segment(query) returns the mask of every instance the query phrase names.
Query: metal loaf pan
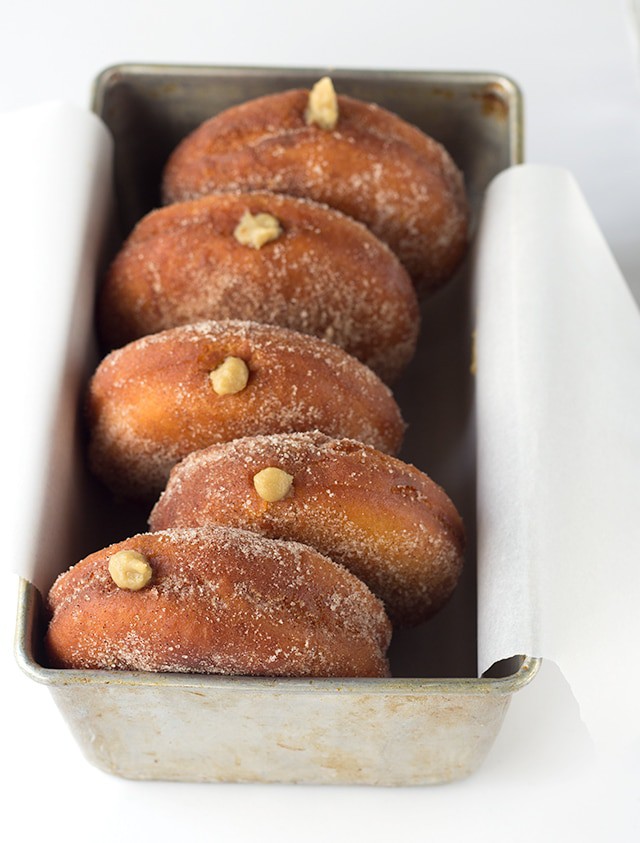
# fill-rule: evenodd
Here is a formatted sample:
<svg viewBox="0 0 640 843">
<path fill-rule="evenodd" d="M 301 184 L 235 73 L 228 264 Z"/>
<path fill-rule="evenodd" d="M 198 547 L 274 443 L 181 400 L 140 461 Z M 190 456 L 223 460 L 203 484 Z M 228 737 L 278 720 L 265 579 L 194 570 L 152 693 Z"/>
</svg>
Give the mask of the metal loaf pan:
<svg viewBox="0 0 640 843">
<path fill-rule="evenodd" d="M 104 770 L 130 778 L 199 781 L 244 781 L 410 785 L 450 781 L 470 774 L 484 759 L 497 733 L 512 694 L 534 675 L 538 661 L 520 656 L 490 676 L 476 678 L 475 469 L 473 378 L 470 372 L 472 319 L 470 310 L 472 275 L 467 264 L 454 281 L 425 304 L 419 352 L 395 393 L 409 426 L 402 457 L 426 471 L 446 489 L 464 515 L 468 538 L 466 569 L 454 598 L 436 618 L 419 628 L 395 633 L 391 649 L 392 679 L 286 679 L 172 675 L 125 672 L 51 670 L 42 664 L 40 649 L 45 621 L 38 591 L 24 580 L 20 584 L 16 655 L 23 669 L 36 681 L 47 684 L 88 759 Z M 231 105 L 262 94 L 310 84 L 329 72 L 338 90 L 391 109 L 444 143 L 464 172 L 475 218 L 485 187 L 497 172 L 522 160 L 522 104 L 518 88 L 502 75 L 473 73 L 392 72 L 141 66 L 118 66 L 105 71 L 95 80 L 94 109 L 112 131 L 115 142 L 115 248 L 142 215 L 158 204 L 161 167 L 180 138 L 206 118 Z M 145 513 L 114 504 L 85 471 L 82 435 L 76 436 L 60 472 L 58 524 L 41 552 L 55 555 L 61 571 L 93 550 L 145 528 Z M 82 383 L 61 397 L 60 418 L 75 419 L 81 400 Z M 88 371 L 98 361 L 93 346 L 87 349 Z"/>
</svg>

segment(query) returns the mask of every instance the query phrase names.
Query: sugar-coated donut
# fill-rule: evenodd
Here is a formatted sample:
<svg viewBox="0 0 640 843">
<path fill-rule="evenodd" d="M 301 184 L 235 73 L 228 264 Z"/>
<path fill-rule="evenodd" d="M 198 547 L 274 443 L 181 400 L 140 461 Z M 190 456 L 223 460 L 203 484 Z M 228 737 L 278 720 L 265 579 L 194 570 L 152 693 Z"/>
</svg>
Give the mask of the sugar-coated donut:
<svg viewBox="0 0 640 843">
<path fill-rule="evenodd" d="M 163 177 L 163 197 L 166 204 L 215 192 L 264 190 L 304 197 L 329 205 L 364 223 L 398 255 L 421 292 L 439 286 L 453 274 L 467 249 L 468 209 L 462 175 L 445 149 L 433 139 L 384 108 L 345 96 L 337 96 L 338 118 L 334 129 L 307 122 L 309 90 L 292 90 L 255 99 L 223 111 L 201 125 L 181 142 L 167 161 Z"/>
<path fill-rule="evenodd" d="M 385 451 L 397 452 L 404 432 L 404 424 L 392 393 L 372 371 L 332 343 L 279 327 L 239 321 L 225 321 L 183 326 L 143 338 L 109 354 L 100 364 L 88 387 L 87 413 L 90 433 L 89 460 L 93 470 L 112 490 L 123 496 L 140 499 L 157 497 L 164 486 L 171 467 L 191 451 L 213 444 L 253 434 L 319 429 L 333 436 L 348 436 L 368 442 Z"/>
<path fill-rule="evenodd" d="M 399 375 L 414 353 L 419 325 L 419 307 L 411 280 L 391 250 L 361 224 L 332 209 L 307 200 L 267 193 L 213 195 L 155 210 L 139 222 L 110 267 L 99 298 L 100 332 L 108 348 L 118 347 L 137 338 L 175 326 L 210 319 L 239 319 L 279 325 L 331 340 L 374 369 L 387 382 Z M 237 229 L 246 216 L 262 239 L 247 241 Z M 259 227 L 264 215 L 275 220 L 273 232 Z"/>
<path fill-rule="evenodd" d="M 193 453 L 173 469 L 166 488 L 148 520 L 152 529 L 215 523 L 243 527 L 271 537 L 300 541 L 341 563 L 362 579 L 384 603 L 391 620 L 400 624 L 416 624 L 436 612 L 450 596 L 461 572 L 464 538 L 461 517 L 443 490 L 416 468 L 355 441 L 333 439 L 317 432 L 246 438 Z M 255 478 L 262 479 L 264 471 L 280 472 L 291 479 L 281 489 L 285 492 L 265 499 Z"/>
<path fill-rule="evenodd" d="M 357 578 L 319 553 L 301 544 L 266 539 L 241 530 L 215 527 L 196 530 L 176 530 L 138 535 L 90 555 L 56 579 L 47 600 L 52 616 L 44 642 L 50 663 L 57 668 L 104 669 L 282 676 L 388 676 L 386 653 L 391 629 L 381 604 Z M 149 582 L 135 591 L 117 584 L 110 570 L 114 559 L 141 558 L 149 571 Z"/>
</svg>

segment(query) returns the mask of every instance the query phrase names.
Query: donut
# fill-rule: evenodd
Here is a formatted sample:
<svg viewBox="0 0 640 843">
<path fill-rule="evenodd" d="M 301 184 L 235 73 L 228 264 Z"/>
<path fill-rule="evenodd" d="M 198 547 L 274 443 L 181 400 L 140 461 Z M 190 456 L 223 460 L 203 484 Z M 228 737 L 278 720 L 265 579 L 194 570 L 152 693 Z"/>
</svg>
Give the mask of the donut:
<svg viewBox="0 0 640 843">
<path fill-rule="evenodd" d="M 162 192 L 165 205 L 212 193 L 231 191 L 268 191 L 308 198 L 328 205 L 364 223 L 375 235 L 389 245 L 403 263 L 421 294 L 430 292 L 451 277 L 466 251 L 468 235 L 468 205 L 461 173 L 443 146 L 398 116 L 378 106 L 346 96 L 334 96 L 335 121 L 315 121 L 312 106 L 315 91 L 293 90 L 261 97 L 230 108 L 209 119 L 182 140 L 167 161 L 163 174 Z"/>
<path fill-rule="evenodd" d="M 411 280 L 391 250 L 357 222 L 332 209 L 307 200 L 267 193 L 214 195 L 155 210 L 140 221 L 109 268 L 99 299 L 100 334 L 109 348 L 117 347 L 147 334 L 207 319 L 240 319 L 280 325 L 332 341 L 376 371 L 387 383 L 396 378 L 413 356 L 419 327 L 419 307 Z"/>
<path fill-rule="evenodd" d="M 47 602 L 51 617 L 44 643 L 50 665 L 57 668 L 130 670 L 275 676 L 388 676 L 386 654 L 391 628 L 380 603 L 356 577 L 317 552 L 301 544 L 265 539 L 245 531 L 215 527 L 207 529 L 181 529 L 138 535 L 90 555 L 61 575 L 50 590 Z"/>
<path fill-rule="evenodd" d="M 218 524 L 243 527 L 265 536 L 298 541 L 311 546 L 352 571 L 383 601 L 393 623 L 412 626 L 432 616 L 450 597 L 461 573 L 464 536 L 461 518 L 445 492 L 418 469 L 355 440 L 331 438 L 317 431 L 246 438 L 196 452 L 174 467 L 165 490 L 148 518 L 151 529 Z"/>
<path fill-rule="evenodd" d="M 111 353 L 100 363 L 89 384 L 87 402 L 89 464 L 96 475 L 120 497 L 153 500 L 165 485 L 171 467 L 190 452 L 214 444 L 253 434 L 319 429 L 331 435 L 358 438 L 390 453 L 399 449 L 404 431 L 402 417 L 390 390 L 372 371 L 338 347 L 323 340 L 279 327 L 239 321 L 206 322 L 171 329 L 139 339 Z"/>
</svg>

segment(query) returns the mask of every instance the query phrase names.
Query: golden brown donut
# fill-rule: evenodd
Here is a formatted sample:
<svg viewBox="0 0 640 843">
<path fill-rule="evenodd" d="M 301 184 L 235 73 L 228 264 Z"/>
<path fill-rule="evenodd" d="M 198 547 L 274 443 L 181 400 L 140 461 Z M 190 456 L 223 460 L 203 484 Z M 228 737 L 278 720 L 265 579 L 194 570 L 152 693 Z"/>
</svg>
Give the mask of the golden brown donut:
<svg viewBox="0 0 640 843">
<path fill-rule="evenodd" d="M 359 580 L 339 566 L 305 545 L 262 538 L 244 531 L 215 527 L 196 530 L 178 530 L 138 535 L 90 555 L 60 576 L 49 593 L 48 604 L 52 615 L 45 642 L 50 663 L 57 668 L 110 669 L 279 676 L 388 676 L 386 654 L 391 628 L 380 603 Z M 115 561 L 117 581 L 122 581 L 123 551 L 134 551 L 145 559 L 150 580 L 137 591 L 116 584 L 110 571 Z"/>
<path fill-rule="evenodd" d="M 434 614 L 450 596 L 461 572 L 464 538 L 461 517 L 443 490 L 416 468 L 353 440 L 336 440 L 317 432 L 247 438 L 193 453 L 173 469 L 167 487 L 152 512 L 149 521 L 152 529 L 215 523 L 243 527 L 267 536 L 300 541 L 341 563 L 362 579 L 383 602 L 392 621 L 401 624 L 416 624 Z M 256 487 L 254 477 L 268 467 L 279 469 L 293 479 L 288 493 L 279 500 L 265 501 Z"/>
<path fill-rule="evenodd" d="M 395 378 L 413 356 L 419 325 L 419 308 L 411 280 L 393 253 L 361 224 L 332 209 L 307 200 L 267 193 L 221 194 L 156 210 L 139 222 L 110 267 L 99 300 L 101 335 L 111 349 L 150 333 L 206 319 L 240 319 L 280 325 L 332 341 L 375 370 L 387 382 Z M 279 224 L 280 232 L 259 246 L 241 242 L 233 235 L 246 213 L 257 219 L 259 214 L 270 214 Z"/>
<path fill-rule="evenodd" d="M 90 436 L 89 459 L 93 471 L 113 490 L 124 497 L 153 498 L 160 494 L 173 464 L 194 450 L 247 435 L 319 428 L 330 435 L 355 437 L 386 451 L 397 452 L 404 432 L 404 423 L 392 394 L 373 372 L 334 344 L 279 327 L 239 321 L 225 321 L 183 326 L 143 338 L 109 354 L 100 364 L 89 385 L 87 407 Z M 231 362 L 244 371 L 246 379 L 224 395 L 212 382 L 210 372 L 224 372 Z"/>
<path fill-rule="evenodd" d="M 306 123 L 305 115 L 309 99 L 308 90 L 292 90 L 255 99 L 223 111 L 201 125 L 180 143 L 166 163 L 163 179 L 163 197 L 166 204 L 215 192 L 264 190 L 309 198 L 329 205 L 364 223 L 397 254 L 421 292 L 438 287 L 454 273 L 467 248 L 468 208 L 462 176 L 446 150 L 434 140 L 386 109 L 345 96 L 338 96 L 338 122 L 333 130 Z"/>
</svg>

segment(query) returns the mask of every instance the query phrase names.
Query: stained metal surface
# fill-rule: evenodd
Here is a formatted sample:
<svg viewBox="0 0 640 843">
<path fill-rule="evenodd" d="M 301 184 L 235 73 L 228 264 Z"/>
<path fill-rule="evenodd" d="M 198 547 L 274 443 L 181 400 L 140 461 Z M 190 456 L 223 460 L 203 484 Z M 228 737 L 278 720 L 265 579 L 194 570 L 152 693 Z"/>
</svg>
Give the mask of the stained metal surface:
<svg viewBox="0 0 640 843">
<path fill-rule="evenodd" d="M 485 757 L 499 729 L 512 694 L 530 680 L 538 668 L 538 660 L 524 659 L 514 674 L 499 679 L 391 679 L 387 680 L 287 679 L 171 675 L 128 672 L 52 670 L 39 666 L 33 650 L 37 643 L 39 595 L 25 580 L 21 581 L 16 641 L 18 662 L 31 679 L 47 685 L 88 760 L 105 771 L 128 778 L 191 781 L 283 782 L 329 784 L 412 785 L 442 783 L 462 778 L 473 772 Z"/>
<path fill-rule="evenodd" d="M 161 675 L 123 672 L 50 670 L 43 665 L 39 650 L 45 623 L 37 590 L 21 582 L 15 652 L 22 668 L 36 681 L 47 684 L 89 761 L 106 770 L 126 777 L 194 781 L 262 781 L 404 785 L 450 781 L 470 774 L 484 759 L 498 731 L 511 695 L 536 673 L 538 660 L 522 659 L 504 667 L 501 678 L 476 678 L 475 537 L 475 441 L 473 419 L 473 379 L 469 367 L 473 321 L 470 272 L 464 266 L 454 281 L 425 305 L 420 342 L 415 360 L 394 391 L 410 427 L 401 457 L 423 469 L 446 488 L 465 518 L 468 544 L 465 572 L 454 598 L 436 618 L 419 628 L 395 632 L 391 652 L 393 680 L 309 680 Z M 158 189 L 163 162 L 182 136 L 218 110 L 257 95 L 311 83 L 329 71 L 339 92 L 374 101 L 400 114 L 444 143 L 463 170 L 475 217 L 486 185 L 497 172 L 522 160 L 522 100 L 511 80 L 491 74 L 213 68 L 121 66 L 104 71 L 95 83 L 94 107 L 115 138 L 115 193 L 121 239 L 143 214 L 159 203 Z M 78 434 L 73 466 L 59 482 L 72 484 L 59 496 L 69 504 L 58 516 L 59 530 L 48 531 L 46 553 L 58 557 L 60 571 L 96 548 L 144 529 L 146 513 L 114 503 L 84 469 L 82 436 Z M 82 396 L 66 394 L 59 399 L 72 419 Z"/>
</svg>

